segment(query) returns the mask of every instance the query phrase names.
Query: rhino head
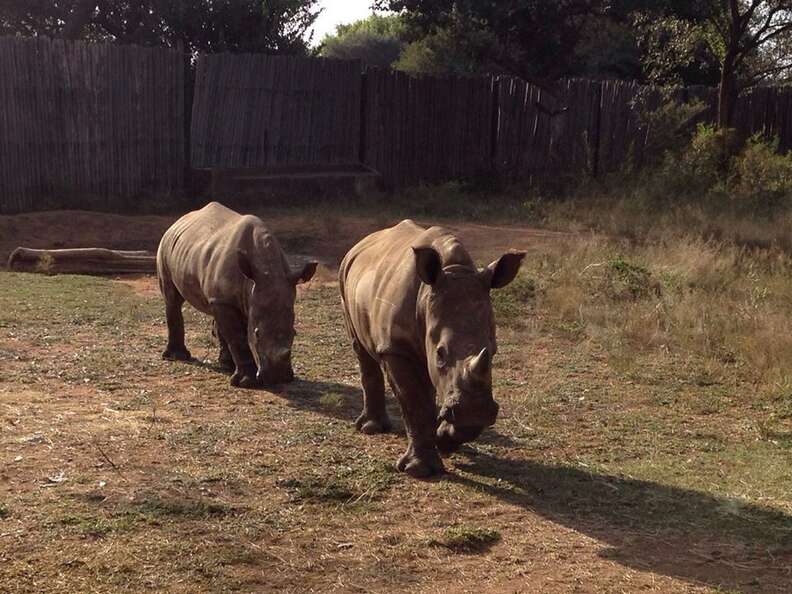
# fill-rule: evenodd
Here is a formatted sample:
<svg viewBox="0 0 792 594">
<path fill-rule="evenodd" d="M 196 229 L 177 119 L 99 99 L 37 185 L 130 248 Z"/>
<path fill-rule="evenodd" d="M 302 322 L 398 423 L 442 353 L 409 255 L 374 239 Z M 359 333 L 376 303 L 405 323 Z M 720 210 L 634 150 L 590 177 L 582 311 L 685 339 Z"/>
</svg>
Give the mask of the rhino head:
<svg viewBox="0 0 792 594">
<path fill-rule="evenodd" d="M 493 425 L 500 409 L 492 394 L 492 359 L 496 352 L 495 324 L 490 295 L 490 290 L 505 287 L 516 277 L 525 253 L 507 253 L 481 271 L 463 264 L 444 267 L 440 254 L 432 247 L 413 247 L 415 256 L 417 273 L 424 286 L 422 290 L 423 316 L 425 327 L 425 350 L 429 374 L 435 389 L 439 407 L 437 437 L 438 448 L 444 453 L 452 452 L 465 442 L 473 440 L 488 426 Z"/>
<path fill-rule="evenodd" d="M 245 277 L 253 283 L 247 299 L 247 340 L 258 370 L 257 381 L 261 384 L 269 385 L 290 382 L 294 377 L 291 358 L 291 350 L 295 334 L 294 327 L 294 307 L 296 296 L 296 285 L 309 281 L 313 276 L 317 267 L 317 262 L 307 262 L 300 271 L 284 270 L 279 266 L 273 266 L 266 270 L 260 270 L 252 264 L 244 252 L 239 252 L 239 267 Z"/>
</svg>

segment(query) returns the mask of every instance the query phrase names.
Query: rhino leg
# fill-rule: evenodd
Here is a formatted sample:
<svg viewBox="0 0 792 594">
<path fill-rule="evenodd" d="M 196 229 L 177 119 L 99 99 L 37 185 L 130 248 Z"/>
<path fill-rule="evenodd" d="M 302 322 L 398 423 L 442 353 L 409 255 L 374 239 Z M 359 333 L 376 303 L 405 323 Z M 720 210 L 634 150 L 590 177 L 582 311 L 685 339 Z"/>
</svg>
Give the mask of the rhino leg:
<svg viewBox="0 0 792 594">
<path fill-rule="evenodd" d="M 363 402 L 363 411 L 355 422 L 356 428 L 366 434 L 373 434 L 389 432 L 392 427 L 386 410 L 385 403 L 384 377 L 379 363 L 355 340 L 353 346 L 359 362 L 361 378 L 364 393 Z"/>
<path fill-rule="evenodd" d="M 225 371 L 232 372 L 235 370 L 235 366 L 233 358 L 227 342 L 217 327 L 217 323 L 215 320 L 214 327 L 214 331 L 218 341 L 219 345 L 218 363 L 219 367 Z"/>
<path fill-rule="evenodd" d="M 185 346 L 185 339 L 184 322 L 182 312 L 182 308 L 184 299 L 175 286 L 169 283 L 162 283 L 162 291 L 166 306 L 166 320 L 168 328 L 168 342 L 165 350 L 162 355 L 164 359 L 172 360 L 187 361 L 191 360 L 192 356 Z"/>
<path fill-rule="evenodd" d="M 408 448 L 397 464 L 397 469 L 417 478 L 423 478 L 444 472 L 444 468 L 436 447 L 436 408 L 432 392 L 432 385 L 427 373 L 420 373 L 421 366 L 403 357 L 387 355 L 383 357 L 390 385 L 401 406 L 408 439 Z"/>
<path fill-rule="evenodd" d="M 235 369 L 230 381 L 232 386 L 246 388 L 252 388 L 257 385 L 256 376 L 257 368 L 247 342 L 247 331 L 245 319 L 237 309 L 231 306 L 221 305 L 212 305 L 212 311 L 217 325 L 218 335 L 224 339 L 231 354 Z"/>
</svg>

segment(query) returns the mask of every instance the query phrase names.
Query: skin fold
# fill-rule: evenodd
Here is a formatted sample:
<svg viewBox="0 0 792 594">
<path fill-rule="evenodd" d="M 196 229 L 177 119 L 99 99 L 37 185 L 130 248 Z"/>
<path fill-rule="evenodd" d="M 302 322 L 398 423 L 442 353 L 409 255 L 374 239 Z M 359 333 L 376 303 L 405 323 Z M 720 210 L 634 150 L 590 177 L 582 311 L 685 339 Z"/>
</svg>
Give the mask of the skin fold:
<svg viewBox="0 0 792 594">
<path fill-rule="evenodd" d="M 347 330 L 359 362 L 364 395 L 363 411 L 355 423 L 358 429 L 369 434 L 387 431 L 392 427 L 385 408 L 384 383 L 386 377 L 402 409 L 408 440 L 408 448 L 397 464 L 398 469 L 417 477 L 425 477 L 444 471 L 439 453 L 451 453 L 463 443 L 476 438 L 484 428 L 495 423 L 499 408 L 492 396 L 491 366 L 497 349 L 490 291 L 505 286 L 516 277 L 525 253 L 507 253 L 484 269 L 478 269 L 458 239 L 447 230 L 436 226 L 426 230 L 408 219 L 393 227 L 369 235 L 350 250 L 340 265 L 339 282 Z"/>
<path fill-rule="evenodd" d="M 294 337 L 294 307 L 297 284 L 310 280 L 318 265 L 312 261 L 299 271 L 292 271 L 278 242 L 258 217 L 239 214 L 214 201 L 202 208 L 187 214 L 175 222 L 164 234 L 157 251 L 157 270 L 161 292 L 165 301 L 168 330 L 168 344 L 163 354 L 165 359 L 190 360 L 191 356 L 185 345 L 182 306 L 185 300 L 198 310 L 214 317 L 214 332 L 220 344 L 219 363 L 233 373 L 230 384 L 245 388 L 292 381 L 291 349 Z"/>
</svg>

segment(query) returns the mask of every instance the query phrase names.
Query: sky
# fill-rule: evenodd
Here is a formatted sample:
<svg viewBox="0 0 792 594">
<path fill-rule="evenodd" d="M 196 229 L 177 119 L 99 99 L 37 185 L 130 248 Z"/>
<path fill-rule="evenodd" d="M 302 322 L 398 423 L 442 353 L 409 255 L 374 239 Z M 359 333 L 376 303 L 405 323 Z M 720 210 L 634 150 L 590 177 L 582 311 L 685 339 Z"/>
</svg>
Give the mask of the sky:
<svg viewBox="0 0 792 594">
<path fill-rule="evenodd" d="M 366 17 L 372 13 L 370 7 L 374 0 L 322 0 L 318 3 L 323 10 L 316 22 L 314 28 L 313 45 L 318 44 L 326 34 L 335 32 L 336 25 L 349 23 Z"/>
</svg>

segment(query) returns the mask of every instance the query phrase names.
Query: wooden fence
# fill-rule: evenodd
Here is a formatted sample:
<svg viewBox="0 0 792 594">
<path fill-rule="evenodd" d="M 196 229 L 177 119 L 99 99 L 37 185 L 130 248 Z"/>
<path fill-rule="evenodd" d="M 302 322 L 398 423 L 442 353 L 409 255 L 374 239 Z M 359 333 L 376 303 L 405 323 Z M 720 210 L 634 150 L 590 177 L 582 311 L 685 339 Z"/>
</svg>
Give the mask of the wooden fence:
<svg viewBox="0 0 792 594">
<path fill-rule="evenodd" d="M 380 172 L 388 189 L 482 175 L 498 175 L 509 179 L 584 173 L 593 175 L 618 169 L 627 162 L 641 165 L 649 131 L 641 121 L 639 111 L 658 107 L 667 93 L 622 81 L 567 80 L 557 83 L 553 94 L 512 77 L 413 77 L 402 73 L 373 69 L 363 72 L 360 63 L 299 57 L 230 54 L 199 56 L 195 72 L 186 70 L 184 54 L 170 50 L 32 39 L 0 38 L 0 213 L 55 207 L 127 209 L 147 195 L 168 195 L 183 190 L 188 161 L 196 168 L 248 168 L 283 169 L 366 165 Z M 781 151 L 792 151 L 792 87 L 758 88 L 744 94 L 737 103 L 735 125 L 745 133 L 779 137 Z M 702 119 L 714 119 L 716 90 L 699 87 L 675 89 L 671 94 L 679 101 L 699 99 L 710 108 Z"/>
<path fill-rule="evenodd" d="M 361 66 L 359 62 L 285 56 L 216 54 L 201 56 L 197 66 L 191 136 L 192 148 L 192 166 L 198 168 L 264 168 L 357 163 L 359 158 L 361 103 Z"/>
<path fill-rule="evenodd" d="M 494 129 L 492 124 L 493 102 L 490 80 L 483 78 L 444 77 L 412 77 L 403 73 L 386 70 L 371 69 L 365 74 L 363 114 L 364 136 L 361 160 L 367 165 L 380 172 L 387 187 L 396 188 L 414 185 L 420 182 L 434 182 L 491 172 L 491 156 Z"/>
<path fill-rule="evenodd" d="M 734 126 L 747 134 L 761 134 L 769 138 L 778 138 L 780 151 L 784 153 L 792 151 L 792 86 L 780 87 L 758 87 L 742 94 L 735 107 L 735 113 Z"/>
<path fill-rule="evenodd" d="M 184 58 L 176 51 L 43 39 L 0 38 L 0 212 L 16 212 L 46 208 L 130 208 L 139 197 L 171 194 L 182 189 L 185 164 L 184 127 Z"/>
</svg>

